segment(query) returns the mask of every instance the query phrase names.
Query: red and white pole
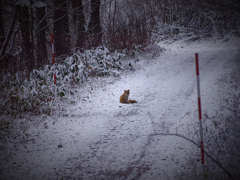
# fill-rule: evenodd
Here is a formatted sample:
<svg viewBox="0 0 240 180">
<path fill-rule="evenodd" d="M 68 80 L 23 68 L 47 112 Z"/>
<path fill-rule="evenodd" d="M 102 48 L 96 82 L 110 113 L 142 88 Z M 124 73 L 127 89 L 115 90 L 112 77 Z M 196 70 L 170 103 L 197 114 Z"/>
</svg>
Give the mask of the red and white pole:
<svg viewBox="0 0 240 180">
<path fill-rule="evenodd" d="M 196 70 L 197 80 L 197 85 L 198 101 L 198 112 L 200 124 L 200 140 L 201 156 L 201 163 L 204 165 L 205 164 L 204 153 L 203 135 L 202 119 L 201 101 L 200 86 L 199 68 L 199 58 L 198 53 L 195 53 Z"/>
<path fill-rule="evenodd" d="M 55 64 L 55 57 L 54 44 L 54 36 L 52 32 L 51 36 L 51 40 L 52 54 L 52 64 Z M 55 86 L 56 84 L 56 76 L 55 72 L 53 76 L 54 82 Z"/>
</svg>

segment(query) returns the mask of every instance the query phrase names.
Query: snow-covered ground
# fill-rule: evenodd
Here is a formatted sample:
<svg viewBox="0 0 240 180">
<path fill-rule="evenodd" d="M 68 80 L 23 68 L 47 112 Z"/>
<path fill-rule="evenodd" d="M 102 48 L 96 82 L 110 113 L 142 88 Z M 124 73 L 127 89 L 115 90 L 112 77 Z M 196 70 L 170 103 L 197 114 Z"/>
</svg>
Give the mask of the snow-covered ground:
<svg viewBox="0 0 240 180">
<path fill-rule="evenodd" d="M 193 41 L 181 41 L 173 43 L 165 41 L 158 45 L 166 50 L 161 56 L 151 60 L 146 56 L 141 56 L 135 72 L 125 73 L 119 77 L 112 77 L 95 79 L 87 83 L 79 92 L 79 99 L 77 104 L 67 106 L 65 112 L 60 115 L 50 116 L 41 116 L 19 119 L 18 123 L 24 133 L 14 139 L 10 138 L 0 145 L 1 149 L 0 161 L 0 179 L 88 179 L 92 180 L 99 179 L 122 179 L 126 180 L 135 179 L 145 180 L 170 179 L 191 179 L 202 175 L 202 169 L 200 161 L 200 150 L 196 146 L 185 140 L 176 136 L 162 136 L 157 134 L 161 133 L 170 134 L 181 134 L 199 143 L 196 82 L 194 53 L 198 52 L 200 61 L 200 74 L 204 131 L 215 121 L 220 124 L 219 120 L 213 118 L 219 111 L 229 113 L 227 109 L 221 109 L 223 101 L 227 94 L 234 94 L 233 89 L 228 87 L 223 88 L 223 81 L 240 70 L 240 41 L 215 41 L 211 40 Z M 130 98 L 139 101 L 135 104 L 119 104 L 119 98 L 124 89 L 130 89 Z M 213 171 L 208 169 L 209 173 L 218 173 L 224 179 L 224 172 L 216 167 Z M 240 78 L 232 80 L 234 85 Z M 35 122 L 26 125 L 27 120 Z M 222 158 L 216 157 L 223 165 Z M 207 158 L 207 164 L 212 162 Z"/>
</svg>

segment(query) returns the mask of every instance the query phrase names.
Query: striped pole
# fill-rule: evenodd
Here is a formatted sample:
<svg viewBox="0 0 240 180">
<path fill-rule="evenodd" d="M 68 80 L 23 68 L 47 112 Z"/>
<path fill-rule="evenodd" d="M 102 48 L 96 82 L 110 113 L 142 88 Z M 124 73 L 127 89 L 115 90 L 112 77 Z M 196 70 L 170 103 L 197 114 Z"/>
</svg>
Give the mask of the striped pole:
<svg viewBox="0 0 240 180">
<path fill-rule="evenodd" d="M 201 156 L 201 162 L 204 166 L 205 161 L 204 156 L 204 151 L 203 136 L 202 120 L 201 100 L 200 91 L 200 85 L 199 70 L 199 58 L 198 53 L 195 53 L 196 68 L 197 84 L 198 101 L 198 112 L 200 124 L 200 136 L 201 140 L 200 140 Z"/>
<path fill-rule="evenodd" d="M 52 54 L 52 64 L 55 64 L 55 58 L 54 45 L 54 36 L 52 32 L 51 36 L 51 40 Z M 53 76 L 54 82 L 55 86 L 56 84 L 56 76 L 55 72 Z"/>
</svg>

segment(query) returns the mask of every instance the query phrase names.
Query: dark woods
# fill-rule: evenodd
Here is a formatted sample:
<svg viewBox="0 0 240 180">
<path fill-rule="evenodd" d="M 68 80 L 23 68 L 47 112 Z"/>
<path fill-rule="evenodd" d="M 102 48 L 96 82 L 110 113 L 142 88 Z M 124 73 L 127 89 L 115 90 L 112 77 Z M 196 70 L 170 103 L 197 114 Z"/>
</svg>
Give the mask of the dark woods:
<svg viewBox="0 0 240 180">
<path fill-rule="evenodd" d="M 24 71 L 28 75 L 34 68 L 38 68 L 46 64 L 51 64 L 50 60 L 52 56 L 50 38 L 52 33 L 54 37 L 55 55 L 58 57 L 63 55 L 65 56 L 69 55 L 74 47 L 85 49 L 99 46 L 102 42 L 102 31 L 100 21 L 100 0 L 84 1 L 85 5 L 81 0 L 56 0 L 50 1 L 18 0 L 14 1 L 0 0 L 0 62 L 1 72 L 9 72 L 14 73 L 18 71 Z M 90 22 L 86 23 L 86 18 Z"/>
<path fill-rule="evenodd" d="M 224 0 L 215 1 L 203 0 L 182 0 L 184 1 L 171 0 L 68 0 L 0 0 L 0 72 L 3 73 L 9 72 L 13 73 L 18 72 L 25 72 L 24 76 L 28 76 L 33 69 L 51 63 L 51 50 L 50 35 L 53 34 L 55 42 L 55 53 L 58 60 L 69 55 L 77 49 L 82 51 L 102 45 L 113 51 L 126 49 L 128 51 L 135 49 L 137 47 L 144 47 L 152 43 L 157 39 L 152 38 L 153 33 L 159 32 L 159 25 L 168 25 L 171 28 L 161 32 L 166 36 L 172 36 L 179 33 L 181 28 L 196 33 L 198 32 L 213 33 L 221 35 L 227 31 L 239 28 L 239 13 L 240 7 L 235 0 L 224 1 Z"/>
</svg>

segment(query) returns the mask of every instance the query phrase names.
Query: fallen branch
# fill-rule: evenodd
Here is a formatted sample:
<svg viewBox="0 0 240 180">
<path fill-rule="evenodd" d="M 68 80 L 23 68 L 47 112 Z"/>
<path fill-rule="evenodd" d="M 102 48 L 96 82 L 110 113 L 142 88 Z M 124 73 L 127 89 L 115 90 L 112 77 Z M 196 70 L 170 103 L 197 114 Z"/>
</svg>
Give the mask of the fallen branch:
<svg viewBox="0 0 240 180">
<path fill-rule="evenodd" d="M 174 136 L 184 139 L 189 142 L 190 142 L 199 148 L 200 148 L 200 144 L 197 143 L 191 139 L 180 134 L 170 133 L 154 133 L 149 135 L 150 137 L 157 136 Z M 231 173 L 218 161 L 205 150 L 204 152 L 218 167 L 224 171 L 224 173 L 226 173 L 230 179 L 234 179 Z"/>
</svg>

